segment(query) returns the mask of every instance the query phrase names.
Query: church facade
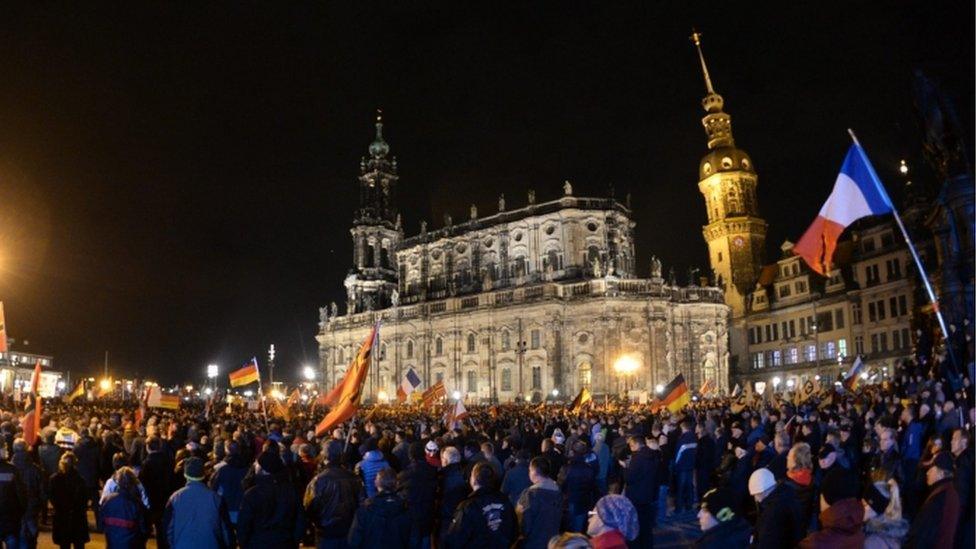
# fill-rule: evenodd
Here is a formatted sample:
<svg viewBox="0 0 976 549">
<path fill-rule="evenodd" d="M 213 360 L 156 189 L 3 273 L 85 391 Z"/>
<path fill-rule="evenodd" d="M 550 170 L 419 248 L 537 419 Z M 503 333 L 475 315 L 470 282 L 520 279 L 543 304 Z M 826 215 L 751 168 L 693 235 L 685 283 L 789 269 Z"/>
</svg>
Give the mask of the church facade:
<svg viewBox="0 0 976 549">
<path fill-rule="evenodd" d="M 509 209 L 501 196 L 495 213 L 481 217 L 473 205 L 466 220 L 456 223 L 447 215 L 441 228 L 429 229 L 423 222 L 417 235 L 405 236 L 395 205 L 397 166 L 382 135 L 383 123 L 377 119 L 375 139 L 359 168 L 360 207 L 353 218 L 353 266 L 344 283 L 347 297 L 343 315 L 336 304 L 320 309 L 319 358 L 326 387 L 338 382 L 373 323 L 381 322 L 379 350 L 365 387 L 366 396 L 380 401 L 392 398 L 405 371 L 413 369 L 427 388 L 439 381 L 470 402 L 503 402 L 572 396 L 584 386 L 596 395 L 649 395 L 680 372 L 694 390 L 709 379 L 721 390 L 727 390 L 729 356 L 727 343 L 730 312 L 722 290 L 703 284 L 677 285 L 672 274 L 665 280 L 660 260 L 652 259 L 648 275 L 641 278 L 635 257 L 632 213 L 629 206 L 612 198 L 578 197 L 567 181 L 557 197 L 539 202 L 531 189 L 523 205 Z"/>
</svg>

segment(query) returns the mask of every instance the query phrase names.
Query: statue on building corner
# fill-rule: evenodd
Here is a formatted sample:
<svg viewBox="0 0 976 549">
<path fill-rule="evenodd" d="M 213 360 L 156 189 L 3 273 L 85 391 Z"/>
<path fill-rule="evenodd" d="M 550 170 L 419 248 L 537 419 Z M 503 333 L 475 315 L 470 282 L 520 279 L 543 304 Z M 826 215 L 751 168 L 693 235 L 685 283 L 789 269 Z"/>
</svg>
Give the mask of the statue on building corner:
<svg viewBox="0 0 976 549">
<path fill-rule="evenodd" d="M 330 310 L 330 318 L 334 319 L 339 316 L 338 315 L 338 310 L 337 305 L 335 301 L 332 301 L 329 306 Z"/>
<path fill-rule="evenodd" d="M 453 222 L 453 220 L 451 214 L 447 213 L 445 213 L 443 218 L 444 220 L 444 227 L 448 227 L 452 226 Z"/>
<path fill-rule="evenodd" d="M 324 307 L 319 307 L 319 327 L 324 328 L 328 323 L 330 319 L 329 314 L 329 310 L 327 306 L 322 306 Z"/>
<path fill-rule="evenodd" d="M 700 270 L 698 267 L 692 266 L 688 268 L 688 286 L 698 286 L 696 281 L 698 274 Z"/>
<path fill-rule="evenodd" d="M 536 198 L 536 197 L 534 189 L 529 189 L 528 192 L 528 204 L 531 205 L 535 204 Z"/>
<path fill-rule="evenodd" d="M 390 296 L 392 306 L 394 307 L 398 307 L 400 303 L 400 295 L 398 289 L 394 288 L 391 293 L 391 298 Z"/>
<path fill-rule="evenodd" d="M 504 194 L 501 194 L 498 199 L 498 211 L 501 212 L 505 211 L 506 204 L 505 203 L 505 198 Z"/>
<path fill-rule="evenodd" d="M 478 215 L 478 212 L 477 207 L 475 204 L 471 204 L 470 209 L 470 219 L 472 220 L 477 219 Z"/>
<path fill-rule="evenodd" d="M 427 231 L 427 223 L 425 220 L 421 220 L 420 223 L 420 231 L 421 235 L 426 235 Z"/>
<path fill-rule="evenodd" d="M 603 273 L 602 272 L 602 267 L 600 262 L 599 257 L 595 257 L 592 263 L 592 273 L 594 278 L 601 278 Z"/>
<path fill-rule="evenodd" d="M 654 254 L 651 259 L 651 263 L 650 274 L 652 279 L 660 279 L 662 274 L 662 264 L 659 258 Z"/>
<path fill-rule="evenodd" d="M 573 195 L 573 188 L 571 183 L 569 180 L 565 180 L 563 187 L 564 195 L 569 196 Z"/>
<path fill-rule="evenodd" d="M 673 266 L 672 266 L 670 267 L 669 268 L 669 275 L 668 279 L 669 281 L 669 285 L 673 287 L 676 286 L 676 278 L 675 271 Z"/>
</svg>

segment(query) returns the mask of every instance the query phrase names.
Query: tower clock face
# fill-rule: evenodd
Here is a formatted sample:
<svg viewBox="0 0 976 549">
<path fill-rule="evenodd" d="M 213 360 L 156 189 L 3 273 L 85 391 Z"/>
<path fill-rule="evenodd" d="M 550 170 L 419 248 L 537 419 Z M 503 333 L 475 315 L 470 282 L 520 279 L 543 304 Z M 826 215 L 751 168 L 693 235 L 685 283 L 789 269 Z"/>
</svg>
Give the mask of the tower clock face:
<svg viewBox="0 0 976 549">
<path fill-rule="evenodd" d="M 732 244 L 735 249 L 742 249 L 744 246 L 745 242 L 744 238 L 740 236 L 737 236 L 732 239 Z"/>
</svg>

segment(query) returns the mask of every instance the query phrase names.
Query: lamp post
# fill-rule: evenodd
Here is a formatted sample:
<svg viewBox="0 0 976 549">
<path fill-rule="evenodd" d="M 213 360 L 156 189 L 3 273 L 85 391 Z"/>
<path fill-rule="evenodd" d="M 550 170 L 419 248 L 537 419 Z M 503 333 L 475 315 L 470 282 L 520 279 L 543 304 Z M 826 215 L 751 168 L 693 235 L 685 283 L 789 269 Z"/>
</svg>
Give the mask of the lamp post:
<svg viewBox="0 0 976 549">
<path fill-rule="evenodd" d="M 216 379 L 219 373 L 219 368 L 217 364 L 209 364 L 206 369 L 207 373 L 207 377 L 210 381 L 214 390 L 216 390 Z"/>
<path fill-rule="evenodd" d="M 624 380 L 624 394 L 627 401 L 629 402 L 629 376 L 635 373 L 639 366 L 638 362 L 631 356 L 626 354 L 621 356 L 615 361 L 613 366 L 618 375 Z"/>
<path fill-rule="evenodd" d="M 268 351 L 269 365 L 269 385 L 274 386 L 273 375 L 275 361 L 275 348 L 274 344 L 271 344 Z"/>
</svg>

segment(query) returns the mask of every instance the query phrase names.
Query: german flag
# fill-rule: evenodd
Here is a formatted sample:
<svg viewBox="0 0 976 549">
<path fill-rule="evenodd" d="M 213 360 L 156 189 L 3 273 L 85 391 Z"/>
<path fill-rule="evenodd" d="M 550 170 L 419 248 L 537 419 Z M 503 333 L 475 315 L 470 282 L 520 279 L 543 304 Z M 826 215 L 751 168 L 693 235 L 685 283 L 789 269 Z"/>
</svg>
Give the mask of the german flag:
<svg viewBox="0 0 976 549">
<path fill-rule="evenodd" d="M 175 410 L 179 409 L 180 403 L 180 399 L 178 395 L 171 395 L 163 394 L 161 388 L 157 386 L 151 388 L 148 400 L 149 407 L 160 408 Z"/>
<path fill-rule="evenodd" d="M 315 430 L 316 435 L 319 436 L 335 426 L 351 418 L 358 410 L 362 393 L 362 387 L 368 372 L 372 354 L 372 350 L 379 337 L 379 323 L 377 323 L 359 349 L 354 363 L 346 375 L 341 385 L 342 388 L 338 403 L 325 417 L 318 425 Z"/>
<path fill-rule="evenodd" d="M 569 407 L 569 412 L 576 414 L 580 413 L 586 404 L 592 401 L 592 396 L 587 387 L 583 387 L 579 393 L 572 402 Z"/>
<path fill-rule="evenodd" d="M 84 380 L 80 380 L 76 385 L 72 391 L 65 397 L 66 402 L 73 403 L 77 399 L 85 395 L 85 387 Z"/>
<path fill-rule="evenodd" d="M 683 374 L 679 373 L 665 388 L 663 392 L 663 397 L 659 404 L 673 413 L 677 413 L 679 411 L 690 402 L 691 395 L 687 385 L 684 379 Z"/>
<path fill-rule="evenodd" d="M 229 374 L 229 380 L 231 387 L 238 387 L 259 381 L 259 373 L 256 358 L 253 358 L 247 365 Z"/>
</svg>

